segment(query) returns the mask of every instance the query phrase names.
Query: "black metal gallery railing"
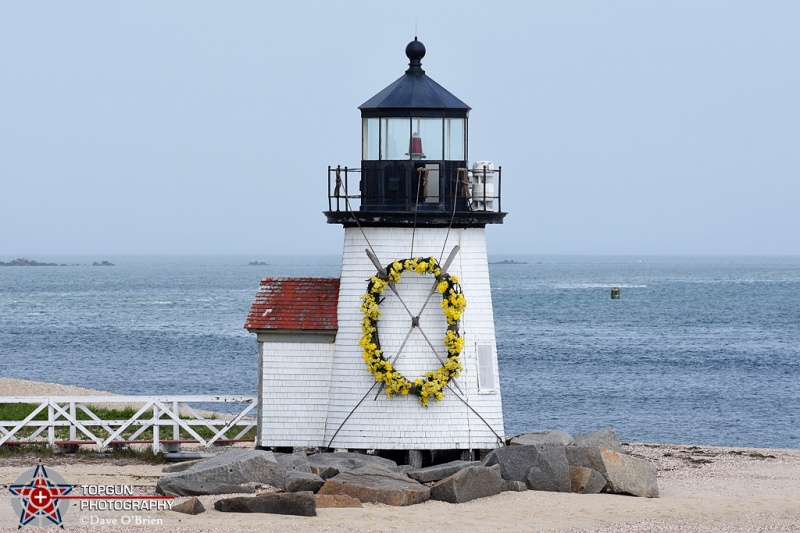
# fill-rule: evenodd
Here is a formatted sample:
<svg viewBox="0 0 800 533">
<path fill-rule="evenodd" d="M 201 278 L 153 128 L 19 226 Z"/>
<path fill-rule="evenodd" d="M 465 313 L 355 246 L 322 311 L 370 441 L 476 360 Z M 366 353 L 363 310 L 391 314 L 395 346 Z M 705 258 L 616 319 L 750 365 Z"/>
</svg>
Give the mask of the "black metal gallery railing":
<svg viewBox="0 0 800 533">
<path fill-rule="evenodd" d="M 475 169 L 446 165 L 419 165 L 412 167 L 404 164 L 392 165 L 388 164 L 371 168 L 332 167 L 328 166 L 328 212 L 358 211 L 363 212 L 454 212 L 461 213 L 473 212 L 501 213 L 501 167 Z"/>
</svg>

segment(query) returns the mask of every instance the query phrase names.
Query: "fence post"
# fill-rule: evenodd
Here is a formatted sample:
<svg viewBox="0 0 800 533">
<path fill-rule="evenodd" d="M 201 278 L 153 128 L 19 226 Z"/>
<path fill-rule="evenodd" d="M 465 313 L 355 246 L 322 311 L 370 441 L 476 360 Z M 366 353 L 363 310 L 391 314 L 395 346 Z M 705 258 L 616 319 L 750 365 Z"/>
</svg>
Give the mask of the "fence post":
<svg viewBox="0 0 800 533">
<path fill-rule="evenodd" d="M 69 413 L 73 420 L 77 420 L 76 415 L 76 405 L 75 401 L 69 401 Z M 78 440 L 77 439 L 76 427 L 75 423 L 70 423 L 69 439 L 72 441 Z"/>
<path fill-rule="evenodd" d="M 173 421 L 173 440 L 180 440 L 180 426 L 177 421 Z M 173 412 L 176 418 L 180 419 L 180 404 L 178 400 L 173 400 Z"/>
<path fill-rule="evenodd" d="M 55 436 L 54 413 L 54 409 L 52 405 L 52 402 L 48 401 L 48 443 L 51 448 L 53 448 L 55 444 Z"/>
<path fill-rule="evenodd" d="M 153 441 L 152 450 L 154 454 L 159 453 L 160 449 L 160 436 L 158 420 L 159 420 L 159 409 L 157 403 L 153 405 Z"/>
</svg>

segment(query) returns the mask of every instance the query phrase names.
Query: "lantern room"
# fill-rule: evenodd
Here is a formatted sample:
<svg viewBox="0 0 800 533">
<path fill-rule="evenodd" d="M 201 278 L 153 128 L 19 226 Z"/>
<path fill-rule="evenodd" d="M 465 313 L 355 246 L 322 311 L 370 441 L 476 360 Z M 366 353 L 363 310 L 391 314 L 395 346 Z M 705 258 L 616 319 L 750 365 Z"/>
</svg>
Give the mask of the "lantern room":
<svg viewBox="0 0 800 533">
<path fill-rule="evenodd" d="M 468 118 L 470 107 L 428 76 L 422 68 L 422 60 L 426 53 L 424 44 L 416 38 L 406 46 L 405 53 L 409 60 L 408 68 L 401 77 L 360 106 L 362 121 L 362 152 L 360 168 L 329 167 L 329 209 L 326 213 L 329 223 L 373 225 L 407 225 L 414 224 L 468 226 L 502 222 L 503 215 L 500 208 L 500 169 L 485 161 L 475 163 L 472 168 L 468 168 Z"/>
</svg>

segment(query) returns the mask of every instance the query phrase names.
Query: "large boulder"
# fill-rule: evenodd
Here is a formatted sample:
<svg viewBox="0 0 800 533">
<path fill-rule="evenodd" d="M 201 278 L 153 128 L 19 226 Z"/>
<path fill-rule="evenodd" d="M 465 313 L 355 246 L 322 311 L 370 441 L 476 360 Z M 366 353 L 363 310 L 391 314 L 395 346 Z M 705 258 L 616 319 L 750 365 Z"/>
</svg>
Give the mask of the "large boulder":
<svg viewBox="0 0 800 533">
<path fill-rule="evenodd" d="M 454 503 L 462 503 L 476 499 L 499 494 L 503 488 L 503 481 L 500 474 L 500 465 L 495 465 L 490 467 L 472 466 L 465 468 L 433 485 L 430 490 L 431 499 Z"/>
<path fill-rule="evenodd" d="M 541 432 L 529 433 L 518 435 L 512 438 L 509 443 L 511 445 L 528 445 L 551 444 L 559 444 L 565 446 L 573 443 L 573 437 L 568 433 L 561 430 L 553 430 L 546 432 Z"/>
<path fill-rule="evenodd" d="M 297 492 L 310 491 L 315 493 L 322 487 L 325 482 L 325 480 L 318 475 L 310 472 L 306 472 L 290 470 L 285 473 L 284 482 L 284 490 L 287 492 Z"/>
<path fill-rule="evenodd" d="M 579 466 L 575 467 L 571 466 L 569 470 L 571 485 L 571 492 L 581 494 L 598 494 L 605 488 L 607 481 L 598 471 L 593 469 Z"/>
<path fill-rule="evenodd" d="M 605 470 L 605 476 L 608 482 L 605 491 L 610 492 L 651 498 L 660 496 L 657 485 L 657 469 L 653 464 L 646 460 L 633 457 L 609 450 L 603 449 L 601 454 Z"/>
<path fill-rule="evenodd" d="M 309 461 L 305 453 L 299 452 L 300 453 L 282 454 L 276 456 L 276 461 L 280 470 L 284 472 L 294 471 L 307 472 L 311 472 Z"/>
<path fill-rule="evenodd" d="M 484 458 L 483 466 L 500 465 L 502 479 L 524 482 L 528 488 L 532 490 L 566 492 L 571 492 L 569 473 L 569 466 L 565 453 L 565 447 L 557 444 L 542 444 L 531 446 L 509 446 L 493 450 Z"/>
<path fill-rule="evenodd" d="M 280 471 L 283 475 L 281 483 L 278 487 L 283 489 L 288 492 L 293 492 L 310 491 L 315 492 L 324 484 L 324 480 L 319 475 L 312 473 L 311 468 L 306 455 L 302 453 L 285 454 L 277 456 L 277 464 Z"/>
<path fill-rule="evenodd" d="M 606 471 L 600 448 L 592 446 L 567 446 L 565 449 L 567 459 L 570 467 L 582 467 L 592 469 L 598 471 L 605 479 L 606 475 Z"/>
<path fill-rule="evenodd" d="M 531 490 L 559 492 L 571 492 L 571 485 L 569 475 L 569 465 L 566 458 L 564 446 L 552 444 L 536 446 L 540 452 L 537 460 L 528 471 L 525 480 L 527 487 Z"/>
<path fill-rule="evenodd" d="M 317 508 L 362 508 L 363 504 L 357 499 L 347 495 L 342 494 L 336 495 L 320 495 L 318 494 L 316 498 L 317 500 Z"/>
<path fill-rule="evenodd" d="M 425 483 L 438 481 L 448 477 L 468 467 L 481 465 L 481 461 L 454 461 L 446 463 L 417 469 L 409 470 L 405 472 L 407 476 L 421 483 Z"/>
<path fill-rule="evenodd" d="M 605 428 L 595 431 L 574 436 L 574 446 L 593 447 L 611 450 L 620 453 L 626 453 L 621 443 L 612 429 Z"/>
<path fill-rule="evenodd" d="M 339 472 L 350 472 L 357 469 L 365 467 L 378 467 L 390 471 L 399 472 L 400 468 L 394 461 L 377 456 L 348 452 L 334 452 L 332 453 L 319 453 L 308 456 L 307 460 L 312 469 L 324 478 L 329 478 L 334 476 Z"/>
<path fill-rule="evenodd" d="M 344 494 L 355 498 L 364 503 L 381 503 L 394 506 L 403 506 L 421 503 L 430 499 L 430 489 L 404 475 L 381 468 L 362 467 L 348 472 L 343 472 L 332 478 L 327 480 L 317 494 L 324 495 L 333 495 Z"/>
<path fill-rule="evenodd" d="M 224 512 L 251 513 L 265 513 L 304 516 L 316 516 L 316 499 L 314 494 L 310 492 L 298 492 L 294 493 L 272 493 L 249 497 L 237 497 L 221 499 L 215 502 L 214 506 L 217 511 Z"/>
<path fill-rule="evenodd" d="M 519 481 L 524 482 L 528 470 L 535 461 L 538 456 L 538 452 L 534 446 L 516 446 L 512 447 L 503 447 L 492 450 L 488 453 L 482 462 L 483 466 L 501 465 L 501 479 Z"/>
<path fill-rule="evenodd" d="M 273 453 L 268 451 L 255 450 L 231 449 L 212 458 L 194 465 L 183 471 L 162 477 L 157 483 L 156 492 L 163 495 L 180 496 L 189 496 L 251 492 L 255 491 L 256 486 L 263 484 L 278 486 L 283 482 L 283 475 L 280 471 Z"/>
<path fill-rule="evenodd" d="M 186 470 L 195 465 L 204 461 L 208 460 L 208 458 L 200 458 L 200 459 L 178 462 L 166 465 L 161 469 L 164 474 L 181 472 Z"/>
</svg>

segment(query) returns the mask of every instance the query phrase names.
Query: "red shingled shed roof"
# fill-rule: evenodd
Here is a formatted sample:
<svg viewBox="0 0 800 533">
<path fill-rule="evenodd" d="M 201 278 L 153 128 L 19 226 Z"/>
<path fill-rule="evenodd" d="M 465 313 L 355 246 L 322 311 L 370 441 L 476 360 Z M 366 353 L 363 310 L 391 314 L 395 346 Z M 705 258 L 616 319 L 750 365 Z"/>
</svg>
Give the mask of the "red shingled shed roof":
<svg viewBox="0 0 800 533">
<path fill-rule="evenodd" d="M 261 280 L 261 284 L 243 328 L 251 330 L 337 331 L 337 311 L 339 284 L 339 278 L 266 278 Z"/>
</svg>

